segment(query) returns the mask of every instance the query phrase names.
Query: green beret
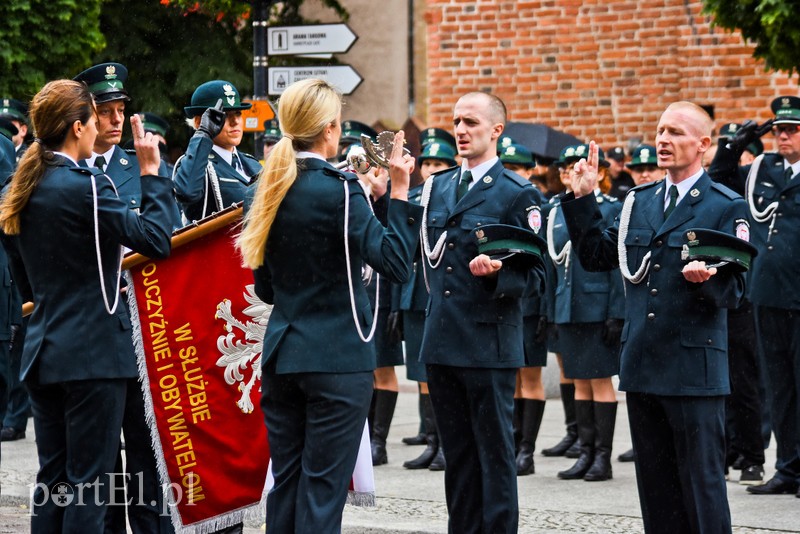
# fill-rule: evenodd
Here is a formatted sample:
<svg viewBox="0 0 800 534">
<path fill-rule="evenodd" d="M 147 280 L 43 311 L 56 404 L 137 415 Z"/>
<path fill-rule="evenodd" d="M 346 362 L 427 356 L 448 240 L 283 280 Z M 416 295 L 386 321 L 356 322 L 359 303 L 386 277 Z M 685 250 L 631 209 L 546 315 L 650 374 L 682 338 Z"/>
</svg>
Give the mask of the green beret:
<svg viewBox="0 0 800 534">
<path fill-rule="evenodd" d="M 657 155 L 655 146 L 641 144 L 634 149 L 631 160 L 627 165 L 628 168 L 635 168 L 639 166 L 653 165 L 657 165 Z"/>
<path fill-rule="evenodd" d="M 113 63 L 104 63 L 90 67 L 76 76 L 73 80 L 83 82 L 87 85 L 89 90 L 94 96 L 96 104 L 119 100 L 131 101 L 124 87 L 124 82 L 126 81 L 128 73 L 127 69 L 123 64 Z"/>
<path fill-rule="evenodd" d="M 503 149 L 508 146 L 516 143 L 509 135 L 503 134 L 498 138 L 497 145 L 497 150 L 498 154 L 502 153 Z"/>
<path fill-rule="evenodd" d="M 452 166 L 456 165 L 455 156 L 455 151 L 449 144 L 436 142 L 432 142 L 423 146 L 422 152 L 418 158 L 420 163 L 425 160 L 438 160 L 443 161 Z"/>
<path fill-rule="evenodd" d="M 783 124 L 800 124 L 800 98 L 793 96 L 782 96 L 773 100 L 771 104 L 771 109 L 775 114 L 774 125 Z"/>
<path fill-rule="evenodd" d="M 377 137 L 377 132 L 369 126 L 361 122 L 352 120 L 347 120 L 342 122 L 342 135 L 340 139 L 340 143 L 345 144 L 360 142 L 362 133 L 373 139 Z"/>
<path fill-rule="evenodd" d="M 234 85 L 229 82 L 222 80 L 213 80 L 202 84 L 196 88 L 191 98 L 191 105 L 184 107 L 184 111 L 189 118 L 202 115 L 206 109 L 214 107 L 218 100 L 222 99 L 223 111 L 230 111 L 250 109 L 252 104 L 242 102 L 238 91 Z"/>
<path fill-rule="evenodd" d="M 270 119 L 264 122 L 264 131 L 263 138 L 264 142 L 271 142 L 276 143 L 281 139 L 282 135 L 277 119 Z"/>
<path fill-rule="evenodd" d="M 169 125 L 167 121 L 158 115 L 150 112 L 139 113 L 142 119 L 143 127 L 145 132 L 150 132 L 161 135 L 162 137 L 166 137 L 166 134 L 169 129 Z"/>
<path fill-rule="evenodd" d="M 739 271 L 747 271 L 750 267 L 752 260 L 757 254 L 758 250 L 745 239 L 720 231 L 705 229 L 688 229 L 683 232 L 686 242 L 683 247 L 682 260 L 689 261 L 696 260 L 723 264 L 718 266 L 729 265 Z M 737 234 L 749 239 L 749 224 L 743 220 L 738 222 L 736 230 Z"/>
<path fill-rule="evenodd" d="M 13 136 L 17 135 L 19 132 L 16 126 L 8 119 L 0 116 L 0 133 L 6 137 L 11 140 Z"/>
<path fill-rule="evenodd" d="M 575 151 L 578 145 L 570 145 L 563 148 L 557 161 L 558 165 L 565 165 L 574 162 L 581 158 L 575 156 Z"/>
<path fill-rule="evenodd" d="M 515 226 L 502 224 L 489 224 L 476 227 L 473 231 L 479 253 L 488 255 L 494 259 L 504 260 L 516 255 L 515 260 L 522 261 L 532 266 L 542 263 L 546 246 L 546 242 L 531 230 Z"/>
<path fill-rule="evenodd" d="M 501 149 L 499 156 L 501 163 L 519 164 L 529 168 L 535 166 L 535 161 L 530 151 L 525 146 L 515 143 L 511 143 Z"/>
<path fill-rule="evenodd" d="M 577 161 L 584 158 L 588 157 L 589 151 L 589 144 L 582 144 L 574 146 L 574 152 L 573 159 L 566 163 Z M 610 163 L 605 159 L 603 149 L 598 147 L 598 162 L 600 167 L 609 167 Z"/>
<path fill-rule="evenodd" d="M 425 128 L 420 135 L 420 146 L 423 147 L 428 144 L 436 142 L 436 143 L 449 145 L 455 153 L 456 149 L 456 142 L 454 136 L 449 132 L 440 128 Z"/>
<path fill-rule="evenodd" d="M 28 107 L 24 102 L 14 99 L 9 99 L 7 98 L 0 101 L 1 106 L 0 109 L 0 117 L 16 121 L 27 124 L 27 119 Z"/>
</svg>

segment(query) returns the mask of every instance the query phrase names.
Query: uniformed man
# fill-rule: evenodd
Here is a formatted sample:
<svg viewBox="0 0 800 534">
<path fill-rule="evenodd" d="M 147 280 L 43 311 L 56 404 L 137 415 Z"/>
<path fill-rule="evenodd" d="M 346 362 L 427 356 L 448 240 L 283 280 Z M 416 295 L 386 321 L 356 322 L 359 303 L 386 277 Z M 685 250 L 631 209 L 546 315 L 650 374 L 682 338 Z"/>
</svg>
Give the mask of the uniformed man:
<svg viewBox="0 0 800 534">
<path fill-rule="evenodd" d="M 627 172 L 625 163 L 626 157 L 623 147 L 617 146 L 611 148 L 606 152 L 607 160 L 610 164 L 609 171 L 611 176 L 612 184 L 609 194 L 615 197 L 619 200 L 623 200 L 628 191 L 635 185 L 630 173 Z"/>
<path fill-rule="evenodd" d="M 159 143 L 159 148 L 161 159 L 165 164 L 170 177 L 172 176 L 174 165 L 169 161 L 168 146 L 166 136 L 169 129 L 169 124 L 163 117 L 151 112 L 144 112 L 140 114 L 145 132 L 152 133 Z"/>
<path fill-rule="evenodd" d="M 118 452 L 116 485 L 117 493 L 114 497 L 117 506 L 110 506 L 106 518 L 106 530 L 112 532 L 125 531 L 125 508 L 119 505 L 125 502 L 124 495 L 120 490 L 123 484 L 127 485 L 127 495 L 138 496 L 129 500 L 127 514 L 131 529 L 136 532 L 173 532 L 166 508 L 150 437 L 150 428 L 145 419 L 144 395 L 137 377 L 130 377 L 128 382 L 122 428 L 125 439 L 126 459 L 124 469 Z M 127 79 L 128 69 L 122 64 L 110 62 L 93 66 L 77 75 L 73 80 L 85 83 L 94 96 L 97 110 L 97 132 L 92 157 L 78 162 L 81 166 L 96 167 L 105 173 L 113 182 L 119 197 L 133 210 L 139 210 L 142 199 L 140 170 L 135 151 L 126 151 L 120 147 L 125 119 L 126 104 L 131 101 L 125 86 Z M 177 206 L 175 204 L 171 223 L 174 229 L 179 225 Z M 159 169 L 159 176 L 169 176 L 163 161 Z M 136 358 L 131 341 L 130 358 Z M 127 306 L 123 306 L 124 312 L 128 314 Z"/>
<path fill-rule="evenodd" d="M 741 166 L 752 164 L 755 158 L 764 152 L 763 142 L 759 138 L 755 138 L 748 144 L 744 148 L 740 157 L 739 164 Z M 737 123 L 726 123 L 720 130 L 720 140 L 721 142 L 724 138 L 725 144 L 736 135 L 737 131 L 741 128 L 741 125 Z"/>
<path fill-rule="evenodd" d="M 797 283 L 800 271 L 795 255 L 800 248 L 800 118 L 800 97 L 782 96 L 773 100 L 771 106 L 774 117 L 771 125 L 778 152 L 761 154 L 750 166 L 738 166 L 742 150 L 769 129 L 769 122 L 759 126 L 751 121 L 746 122 L 726 144 L 721 142 L 710 172 L 716 178 L 744 193 L 753 223 L 753 241 L 759 251 L 751 276 L 750 300 L 755 307 L 759 343 L 766 366 L 767 388 L 772 426 L 777 444 L 776 473 L 766 484 L 748 487 L 748 492 L 759 495 L 794 494 L 800 497 L 800 402 L 798 395 L 800 389 L 800 287 Z"/>
<path fill-rule="evenodd" d="M 26 139 L 28 136 L 28 106 L 23 102 L 19 100 L 9 98 L 0 99 L 0 117 L 11 121 L 17 130 L 11 139 L 14 145 L 16 153 L 16 161 L 19 161 L 27 148 Z"/>
<path fill-rule="evenodd" d="M 242 110 L 249 109 L 252 104 L 241 101 L 239 93 L 234 85 L 224 80 L 214 80 L 198 85 L 191 98 L 191 104 L 184 108 L 186 115 L 193 120 L 196 131 L 190 141 L 185 154 L 176 163 L 173 177 L 176 195 L 187 221 L 199 220 L 209 215 L 242 201 L 249 186 L 262 168 L 254 157 L 237 149 L 242 140 L 243 130 Z M 206 110 L 214 110 L 219 102 L 219 111 L 203 116 Z"/>
<path fill-rule="evenodd" d="M 744 294 L 745 278 L 737 268 L 716 267 L 699 260 L 687 261 L 682 258 L 682 247 L 696 238 L 691 229 L 709 229 L 744 238 L 750 233 L 745 201 L 733 191 L 712 181 L 702 168 L 702 155 L 711 145 L 712 120 L 702 108 L 687 101 L 670 104 L 659 119 L 656 137 L 658 165 L 668 173 L 665 179 L 630 190 L 619 219 L 610 227 L 605 228 L 594 195 L 597 178 L 598 152 L 593 142 L 588 159 L 577 162 L 572 193 L 566 195 L 562 204 L 572 243 L 585 270 L 607 270 L 619 266 L 625 279 L 626 295 L 625 322 L 621 336 L 620 389 L 626 393 L 644 527 L 647 533 L 701 532 L 732 532 L 724 473 L 724 398 L 730 391 L 727 358 L 727 308 L 736 307 Z"/>
<path fill-rule="evenodd" d="M 627 163 L 627 167 L 636 186 L 656 181 L 664 177 L 664 171 L 658 167 L 658 162 L 655 147 L 643 144 L 635 148 L 631 157 L 631 161 Z"/>
<path fill-rule="evenodd" d="M 431 397 L 447 464 L 445 486 L 450 532 L 517 532 L 518 508 L 512 413 L 517 369 L 524 361 L 521 297 L 542 293 L 545 272 L 541 263 L 533 267 L 511 259 L 500 261 L 478 252 L 475 230 L 481 226 L 496 223 L 540 231 L 542 220 L 534 187 L 526 180 L 504 169 L 497 156 L 497 143 L 506 123 L 506 107 L 500 99 L 488 93 L 474 92 L 462 96 L 455 105 L 453 119 L 461 167 L 432 176 L 425 184 L 430 193 L 423 235 L 424 259 L 431 292 L 420 357 L 425 362 Z"/>
</svg>

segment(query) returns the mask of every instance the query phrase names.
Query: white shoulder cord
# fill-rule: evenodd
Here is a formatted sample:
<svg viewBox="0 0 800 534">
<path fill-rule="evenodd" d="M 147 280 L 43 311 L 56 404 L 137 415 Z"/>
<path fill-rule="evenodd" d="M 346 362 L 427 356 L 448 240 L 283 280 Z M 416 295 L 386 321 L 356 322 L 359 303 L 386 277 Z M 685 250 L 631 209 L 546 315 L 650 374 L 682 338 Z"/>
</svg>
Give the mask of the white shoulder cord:
<svg viewBox="0 0 800 534">
<path fill-rule="evenodd" d="M 101 290 L 107 312 L 110 316 L 114 314 L 118 306 L 120 290 L 121 270 L 123 255 L 123 248 L 120 244 L 119 248 L 116 287 L 115 297 L 113 306 L 109 306 L 109 302 L 106 290 L 102 264 L 99 235 L 98 204 L 97 189 L 95 176 L 93 173 L 91 177 L 93 196 L 93 207 L 94 231 L 96 254 L 99 273 Z M 116 192 L 116 188 L 109 177 L 109 181 Z"/>
<path fill-rule="evenodd" d="M 376 329 L 379 304 L 379 297 L 380 277 L 376 278 L 375 299 L 375 305 L 371 329 L 369 335 L 365 337 L 361 328 L 356 308 L 352 273 L 350 267 L 349 239 L 348 235 L 349 223 L 349 188 L 346 180 L 342 180 L 345 194 L 344 215 L 344 243 L 345 249 L 346 267 L 348 279 L 348 286 L 352 313 L 357 332 L 361 340 L 366 343 L 372 340 Z"/>
<path fill-rule="evenodd" d="M 211 187 L 217 206 L 217 210 L 221 210 L 223 208 L 222 203 L 223 203 L 220 190 L 219 181 L 217 174 L 212 163 L 209 161 L 206 167 L 206 187 Z M 202 218 L 207 217 L 207 210 L 208 192 L 206 188 L 204 191 L 204 201 L 202 214 Z"/>
<path fill-rule="evenodd" d="M 434 177 L 430 177 L 424 184 L 422 193 L 421 204 L 423 207 L 423 223 L 420 228 L 421 243 L 423 255 L 431 268 L 436 269 L 440 264 L 443 258 L 444 247 L 447 235 L 447 231 L 444 231 L 434 246 L 433 250 L 430 249 L 427 227 L 428 206 Z M 434 265 L 431 260 L 435 261 Z"/>
<path fill-rule="evenodd" d="M 569 268 L 571 248 L 572 249 L 571 240 L 568 240 L 560 252 L 556 254 L 554 242 L 554 229 L 557 210 L 559 206 L 554 206 L 549 214 L 547 222 L 547 240 L 548 252 L 552 260 L 558 265 L 564 264 L 567 271 Z"/>
<path fill-rule="evenodd" d="M 631 191 L 627 194 L 620 216 L 620 222 L 618 234 L 618 258 L 620 271 L 624 278 L 634 284 L 639 284 L 648 273 L 650 264 L 651 251 L 648 251 L 644 257 L 636 273 L 631 274 L 628 266 L 627 251 L 625 244 L 632 210 L 634 202 L 635 192 Z"/>
<path fill-rule="evenodd" d="M 752 163 L 746 182 L 746 197 L 754 220 L 760 223 L 764 223 L 771 218 L 773 223 L 778 205 L 777 201 L 770 203 L 763 211 L 759 211 L 753 197 L 755 185 L 757 178 L 757 174 L 764 157 L 762 153 Z"/>
</svg>

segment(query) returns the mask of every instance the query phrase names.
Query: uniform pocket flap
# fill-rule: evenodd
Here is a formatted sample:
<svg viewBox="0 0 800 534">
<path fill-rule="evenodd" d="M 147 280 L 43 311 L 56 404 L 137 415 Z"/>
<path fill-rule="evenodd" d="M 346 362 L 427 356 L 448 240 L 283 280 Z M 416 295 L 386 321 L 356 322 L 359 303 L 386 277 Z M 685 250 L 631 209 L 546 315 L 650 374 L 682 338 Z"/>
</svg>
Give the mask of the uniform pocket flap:
<svg viewBox="0 0 800 534">
<path fill-rule="evenodd" d="M 625 246 L 639 246 L 648 247 L 654 234 L 654 230 L 646 229 L 629 228 L 628 232 L 625 238 Z"/>
<path fill-rule="evenodd" d="M 717 330 L 694 328 L 686 328 L 681 330 L 681 344 L 686 347 L 705 347 L 723 350 L 727 350 L 727 336 L 725 332 Z"/>
</svg>

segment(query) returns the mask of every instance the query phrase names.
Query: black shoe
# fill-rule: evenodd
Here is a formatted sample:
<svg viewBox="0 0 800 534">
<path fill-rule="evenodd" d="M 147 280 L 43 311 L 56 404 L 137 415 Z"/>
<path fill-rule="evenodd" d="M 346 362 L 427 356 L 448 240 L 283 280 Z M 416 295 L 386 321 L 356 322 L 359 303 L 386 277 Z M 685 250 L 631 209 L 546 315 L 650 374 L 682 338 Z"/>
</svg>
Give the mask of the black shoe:
<svg viewBox="0 0 800 534">
<path fill-rule="evenodd" d="M 568 449 L 574 445 L 577 441 L 577 433 L 568 432 L 561 440 L 559 443 L 552 447 L 541 450 L 544 456 L 551 457 L 564 456 Z"/>
<path fill-rule="evenodd" d="M 383 465 L 388 463 L 388 458 L 385 443 L 380 443 L 374 440 L 371 442 L 371 446 L 372 462 L 373 466 Z"/>
<path fill-rule="evenodd" d="M 766 484 L 751 486 L 747 488 L 747 491 L 752 494 L 759 495 L 771 495 L 790 494 L 798 491 L 798 483 L 791 481 L 785 481 L 773 476 Z"/>
<path fill-rule="evenodd" d="M 0 441 L 14 441 L 18 440 L 25 439 L 25 430 L 18 430 L 12 427 L 4 427 L 0 433 Z"/>
<path fill-rule="evenodd" d="M 751 465 L 742 469 L 739 481 L 739 485 L 745 485 L 750 486 L 763 484 L 764 472 L 763 466 L 759 465 Z"/>
<path fill-rule="evenodd" d="M 523 446 L 516 457 L 516 472 L 517 476 L 527 476 L 535 473 L 535 466 L 533 456 L 533 451 L 529 448 Z"/>
<path fill-rule="evenodd" d="M 446 463 L 445 458 L 442 447 L 440 446 L 435 457 L 428 467 L 429 471 L 444 471 L 446 468 Z"/>
<path fill-rule="evenodd" d="M 414 459 L 406 461 L 402 464 L 404 468 L 415 470 L 418 469 L 424 469 L 428 468 L 435 458 L 438 452 L 438 436 L 434 435 L 428 440 L 428 445 L 421 455 Z"/>
<path fill-rule="evenodd" d="M 425 445 L 426 443 L 426 433 L 419 433 L 418 435 L 411 437 L 405 437 L 401 439 L 402 443 L 412 446 Z"/>
<path fill-rule="evenodd" d="M 635 455 L 633 449 L 630 449 L 625 452 L 620 454 L 618 457 L 618 461 L 623 462 L 633 462 L 635 459 Z"/>
</svg>

